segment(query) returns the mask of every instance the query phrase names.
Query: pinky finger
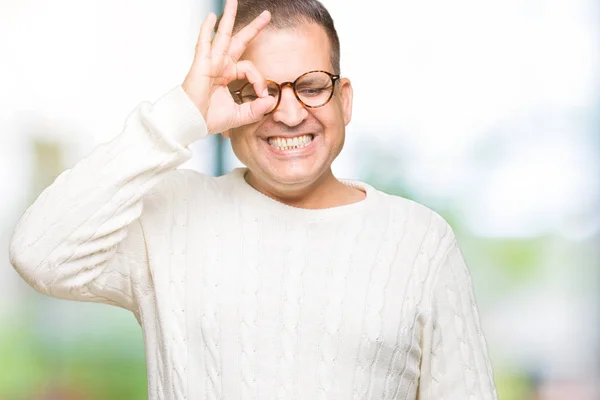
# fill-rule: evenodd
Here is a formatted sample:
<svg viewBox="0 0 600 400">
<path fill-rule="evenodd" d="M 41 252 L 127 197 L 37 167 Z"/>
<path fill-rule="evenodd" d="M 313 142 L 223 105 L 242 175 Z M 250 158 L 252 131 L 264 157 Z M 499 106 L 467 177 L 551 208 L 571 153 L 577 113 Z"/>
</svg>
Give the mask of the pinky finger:
<svg viewBox="0 0 600 400">
<path fill-rule="evenodd" d="M 196 47 L 196 51 L 195 58 L 202 59 L 206 59 L 210 58 L 211 47 L 212 37 L 212 32 L 217 21 L 216 15 L 212 12 L 210 12 L 201 25 L 198 41 Z"/>
</svg>

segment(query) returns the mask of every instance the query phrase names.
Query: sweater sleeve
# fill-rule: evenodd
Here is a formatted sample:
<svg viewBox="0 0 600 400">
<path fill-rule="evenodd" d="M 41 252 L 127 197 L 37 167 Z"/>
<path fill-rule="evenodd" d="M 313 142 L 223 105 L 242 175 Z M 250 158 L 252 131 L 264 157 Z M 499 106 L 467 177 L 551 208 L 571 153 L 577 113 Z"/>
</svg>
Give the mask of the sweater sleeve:
<svg viewBox="0 0 600 400">
<path fill-rule="evenodd" d="M 162 179 L 192 157 L 192 151 L 186 147 L 194 141 L 207 136 L 207 128 L 201 114 L 181 87 L 177 86 L 153 103 L 141 102 L 127 118 L 122 132 L 111 140 L 98 146 L 71 168 L 64 171 L 43 191 L 21 217 L 13 232 L 9 247 L 10 262 L 24 280 L 37 291 L 46 295 L 64 299 L 112 304 L 136 312 L 135 285 L 143 280 L 143 274 L 149 274 L 146 247 L 143 231 L 139 218 L 143 210 L 143 198 Z"/>
<path fill-rule="evenodd" d="M 497 395 L 494 383 L 493 372 L 485 338 L 480 325 L 480 320 L 474 294 L 470 273 L 462 252 L 454 237 L 436 274 L 433 283 L 433 289 L 430 306 L 430 317 L 424 327 L 421 372 L 418 395 L 418 400 L 497 400 Z"/>
</svg>

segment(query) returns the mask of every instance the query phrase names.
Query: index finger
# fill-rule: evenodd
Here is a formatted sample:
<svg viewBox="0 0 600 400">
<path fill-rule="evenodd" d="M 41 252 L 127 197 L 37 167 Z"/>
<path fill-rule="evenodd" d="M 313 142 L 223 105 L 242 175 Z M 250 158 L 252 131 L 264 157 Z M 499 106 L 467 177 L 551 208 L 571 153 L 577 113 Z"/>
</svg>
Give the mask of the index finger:
<svg viewBox="0 0 600 400">
<path fill-rule="evenodd" d="M 265 10 L 250 23 L 238 32 L 232 39 L 229 50 L 229 54 L 234 62 L 238 61 L 249 43 L 252 40 L 267 26 L 271 19 L 271 15 L 269 11 Z"/>
</svg>

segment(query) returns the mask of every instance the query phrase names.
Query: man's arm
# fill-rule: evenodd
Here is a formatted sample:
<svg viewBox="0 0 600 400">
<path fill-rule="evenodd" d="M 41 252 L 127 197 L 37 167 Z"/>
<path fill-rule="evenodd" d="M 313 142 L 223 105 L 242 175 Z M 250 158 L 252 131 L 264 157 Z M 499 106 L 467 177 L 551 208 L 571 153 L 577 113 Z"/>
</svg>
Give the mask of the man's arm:
<svg viewBox="0 0 600 400">
<path fill-rule="evenodd" d="M 36 290 L 50 296 L 66 299 L 112 304 L 134 311 L 136 307 L 133 289 L 134 282 L 141 280 L 148 270 L 144 236 L 139 218 L 143 210 L 143 197 L 158 183 L 193 155 L 187 144 L 208 135 L 202 115 L 179 85 L 153 104 L 143 102 L 130 114 L 120 135 L 96 148 L 72 168 L 63 172 L 38 197 L 20 219 L 12 235 L 9 251 L 11 263 L 22 277 Z"/>
<path fill-rule="evenodd" d="M 424 327 L 421 372 L 418 394 L 418 400 L 493 400 L 497 399 L 492 366 L 489 358 L 487 346 L 481 326 L 469 270 L 453 233 L 453 239 L 442 262 L 438 268 L 434 279 L 430 307 L 430 317 Z"/>
<path fill-rule="evenodd" d="M 110 303 L 136 312 L 134 283 L 142 280 L 148 269 L 144 235 L 139 218 L 143 210 L 143 197 L 170 172 L 191 158 L 190 143 L 206 136 L 258 121 L 276 100 L 268 94 L 266 80 L 251 62 L 239 60 L 246 47 L 269 23 L 270 15 L 266 10 L 237 33 L 232 35 L 237 7 L 237 0 L 227 0 L 223 16 L 213 41 L 212 32 L 216 22 L 216 14 L 210 13 L 201 25 L 193 62 L 184 82 L 153 104 L 141 103 L 127 119 L 123 132 L 113 140 L 98 147 L 71 169 L 65 171 L 47 188 L 26 211 L 14 230 L 9 249 L 10 261 L 22 277 L 37 290 L 48 295 L 67 299 Z M 260 97 L 249 103 L 235 104 L 227 85 L 237 79 L 249 79 Z M 140 290 L 151 289 L 141 286 Z"/>
</svg>

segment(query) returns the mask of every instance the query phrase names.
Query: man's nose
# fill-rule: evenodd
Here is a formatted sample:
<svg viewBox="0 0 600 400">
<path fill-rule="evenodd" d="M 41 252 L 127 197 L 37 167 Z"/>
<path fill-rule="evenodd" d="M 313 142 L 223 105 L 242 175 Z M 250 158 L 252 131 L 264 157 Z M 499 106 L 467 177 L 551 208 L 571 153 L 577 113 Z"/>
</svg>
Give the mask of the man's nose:
<svg viewBox="0 0 600 400">
<path fill-rule="evenodd" d="M 308 110 L 302 105 L 296 97 L 291 85 L 286 85 L 281 89 L 280 96 L 280 101 L 277 108 L 272 115 L 274 121 L 281 122 L 289 126 L 295 126 L 300 124 L 305 119 L 308 114 Z"/>
</svg>

